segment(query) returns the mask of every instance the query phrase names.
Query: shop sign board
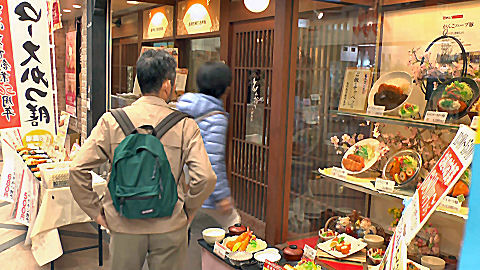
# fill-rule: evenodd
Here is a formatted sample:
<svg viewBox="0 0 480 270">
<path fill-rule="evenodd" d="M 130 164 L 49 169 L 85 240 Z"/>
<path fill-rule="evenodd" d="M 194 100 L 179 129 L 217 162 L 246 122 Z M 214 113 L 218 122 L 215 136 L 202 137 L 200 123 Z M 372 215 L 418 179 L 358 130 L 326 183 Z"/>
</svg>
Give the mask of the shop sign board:
<svg viewBox="0 0 480 270">
<path fill-rule="evenodd" d="M 384 265 L 379 269 L 406 269 L 406 260 L 399 266 L 394 260 L 400 249 L 404 246 L 408 245 L 422 228 L 436 209 L 454 186 L 464 172 L 470 165 L 473 159 L 474 148 L 475 132 L 467 126 L 461 125 L 454 139 L 435 165 L 429 174 L 418 188 L 408 205 L 407 205 L 397 226 L 394 234 L 387 250 L 388 252 L 384 259 Z"/>
<path fill-rule="evenodd" d="M 214 32 L 219 31 L 220 9 L 220 0 L 190 0 L 186 1 L 178 1 L 177 26 L 177 35 L 187 35 L 205 33 Z"/>
<path fill-rule="evenodd" d="M 55 133 L 55 119 L 53 87 L 49 40 L 49 30 L 47 6 L 47 2 L 43 0 L 1 0 L 2 14 L 8 12 L 9 24 L 3 26 L 8 30 L 11 41 L 11 49 L 4 50 L 4 55 L 11 55 L 13 60 L 11 64 L 12 72 L 8 78 L 10 83 L 15 82 L 16 87 L 4 92 L 12 95 L 10 100 L 6 94 L 2 97 L 2 105 L 7 105 L 11 108 L 16 106 L 12 90 L 16 90 L 21 127 L 24 143 L 40 143 L 48 137 L 52 138 Z M 10 117 L 15 116 L 10 113 Z"/>
<path fill-rule="evenodd" d="M 340 98 L 339 106 L 339 110 L 346 111 L 361 112 L 365 112 L 367 101 L 368 96 L 370 89 L 372 77 L 372 70 L 369 68 L 352 68 L 350 67 L 346 69 L 344 79 L 343 86 Z"/>
<path fill-rule="evenodd" d="M 162 6 L 160 7 L 144 11 L 143 16 L 144 27 L 143 32 L 143 39 L 153 39 L 171 37 L 173 36 L 173 25 L 174 15 L 173 17 L 174 10 L 174 6 Z"/>
</svg>

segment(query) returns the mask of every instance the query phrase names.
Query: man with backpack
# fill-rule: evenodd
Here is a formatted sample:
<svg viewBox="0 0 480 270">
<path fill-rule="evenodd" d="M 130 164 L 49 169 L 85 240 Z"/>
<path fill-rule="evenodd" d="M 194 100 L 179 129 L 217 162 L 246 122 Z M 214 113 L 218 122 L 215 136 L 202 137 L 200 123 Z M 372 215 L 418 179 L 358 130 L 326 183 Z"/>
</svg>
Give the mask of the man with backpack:
<svg viewBox="0 0 480 270">
<path fill-rule="evenodd" d="M 85 212 L 98 223 L 111 231 L 111 248 L 112 269 L 141 269 L 146 257 L 150 270 L 161 269 L 181 269 L 186 256 L 187 244 L 187 226 L 193 218 L 195 213 L 214 190 L 216 181 L 216 176 L 212 168 L 203 143 L 200 131 L 195 121 L 186 115 L 167 106 L 174 93 L 176 63 L 174 57 L 163 51 L 150 50 L 142 54 L 137 62 L 137 77 L 143 96 L 130 106 L 107 113 L 103 115 L 73 162 L 70 172 L 70 188 L 74 198 Z M 102 202 L 92 188 L 92 178 L 89 171 L 108 161 L 112 166 L 107 190 Z M 183 168 L 184 164 L 188 167 L 191 180 L 186 184 L 184 179 Z"/>
</svg>

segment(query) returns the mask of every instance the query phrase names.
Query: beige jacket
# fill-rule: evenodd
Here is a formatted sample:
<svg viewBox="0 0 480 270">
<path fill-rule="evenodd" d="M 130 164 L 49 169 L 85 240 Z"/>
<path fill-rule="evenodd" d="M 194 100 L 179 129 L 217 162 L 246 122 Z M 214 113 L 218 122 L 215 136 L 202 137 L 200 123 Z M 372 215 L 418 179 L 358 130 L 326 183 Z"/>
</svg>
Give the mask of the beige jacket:
<svg viewBox="0 0 480 270">
<path fill-rule="evenodd" d="M 100 202 L 98 195 L 93 191 L 90 171 L 108 161 L 112 162 L 115 148 L 125 137 L 119 125 L 110 113 L 105 113 L 101 118 L 75 159 L 70 170 L 70 188 L 73 196 L 83 210 L 93 219 L 100 215 L 103 206 L 109 229 L 115 232 L 133 234 L 150 234 L 171 232 L 187 225 L 187 215 L 193 215 L 214 190 L 216 181 L 216 176 L 212 168 L 204 146 L 200 131 L 195 121 L 191 119 L 185 119 L 181 121 L 164 135 L 161 141 L 164 146 L 174 177 L 179 180 L 178 193 L 179 199 L 171 217 L 150 219 L 128 219 L 120 216 L 114 207 L 110 194 L 107 189 L 104 199 Z M 172 112 L 164 100 L 151 96 L 141 98 L 130 106 L 123 108 L 135 126 L 150 125 L 155 126 L 165 117 Z M 188 167 L 191 180 L 187 187 L 183 172 L 184 163 Z"/>
</svg>

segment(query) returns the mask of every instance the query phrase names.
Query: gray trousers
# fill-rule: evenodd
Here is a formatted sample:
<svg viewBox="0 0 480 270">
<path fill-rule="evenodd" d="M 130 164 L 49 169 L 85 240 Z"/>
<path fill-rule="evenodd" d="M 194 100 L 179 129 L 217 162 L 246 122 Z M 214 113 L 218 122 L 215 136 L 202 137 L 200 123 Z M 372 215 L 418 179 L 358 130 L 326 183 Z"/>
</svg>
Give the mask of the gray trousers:
<svg viewBox="0 0 480 270">
<path fill-rule="evenodd" d="M 146 258 L 149 270 L 163 270 L 182 269 L 186 257 L 187 247 L 187 228 L 184 227 L 178 230 L 169 233 L 159 234 L 126 234 L 111 232 L 111 239 L 110 248 L 112 260 L 112 270 L 141 270 Z"/>
</svg>

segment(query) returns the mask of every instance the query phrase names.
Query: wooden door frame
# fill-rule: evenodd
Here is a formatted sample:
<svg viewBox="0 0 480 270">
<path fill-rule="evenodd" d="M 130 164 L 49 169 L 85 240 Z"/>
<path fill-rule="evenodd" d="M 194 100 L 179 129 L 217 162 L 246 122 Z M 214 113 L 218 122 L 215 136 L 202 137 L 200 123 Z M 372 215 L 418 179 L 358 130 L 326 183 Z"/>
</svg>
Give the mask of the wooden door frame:
<svg viewBox="0 0 480 270">
<path fill-rule="evenodd" d="M 298 9 L 299 1 L 281 0 L 272 0 L 269 7 L 264 13 L 254 14 L 241 7 L 238 1 L 232 3 L 228 0 L 222 0 L 221 5 L 220 27 L 221 49 L 221 59 L 232 66 L 233 31 L 232 26 L 234 22 L 238 23 L 241 17 L 247 23 L 260 23 L 265 22 L 265 18 L 274 18 L 273 78 L 272 91 L 276 93 L 271 95 L 271 116 L 269 138 L 270 143 L 269 150 L 269 161 L 268 168 L 266 214 L 265 218 L 266 226 L 266 240 L 273 245 L 286 241 L 288 230 L 288 215 L 290 203 L 291 163 L 293 128 L 294 119 L 293 115 L 295 91 L 296 51 L 298 36 L 298 26 L 294 22 L 298 21 Z M 231 153 L 232 129 L 229 127 L 227 154 Z M 230 108 L 231 94 L 224 98 L 226 108 Z M 231 164 L 227 164 L 228 175 L 231 175 Z"/>
</svg>

